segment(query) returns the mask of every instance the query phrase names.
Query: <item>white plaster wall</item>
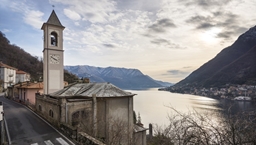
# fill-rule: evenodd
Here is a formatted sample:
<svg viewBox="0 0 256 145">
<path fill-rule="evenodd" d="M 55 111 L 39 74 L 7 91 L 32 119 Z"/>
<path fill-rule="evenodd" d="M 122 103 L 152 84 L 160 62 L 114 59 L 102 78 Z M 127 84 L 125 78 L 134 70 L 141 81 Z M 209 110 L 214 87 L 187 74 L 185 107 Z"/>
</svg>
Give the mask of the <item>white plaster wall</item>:
<svg viewBox="0 0 256 145">
<path fill-rule="evenodd" d="M 146 145 L 146 131 L 141 131 L 143 132 L 138 132 L 134 134 L 134 141 L 135 145 Z"/>
<path fill-rule="evenodd" d="M 10 84 L 9 81 L 12 81 L 11 85 L 14 85 L 16 81 L 16 70 L 7 68 L 2 68 L 4 69 L 0 71 L 3 72 L 2 78 L 4 79 L 2 79 L 4 82 L 4 86 L 5 90 Z M 12 75 L 12 77 L 9 77 L 9 75 Z"/>
<path fill-rule="evenodd" d="M 64 28 L 51 25 L 45 25 L 44 30 L 44 52 L 43 50 L 44 56 L 44 94 L 48 94 L 59 90 L 64 88 L 64 79 L 63 62 L 64 58 L 63 49 L 63 30 Z M 49 58 L 48 58 L 50 54 L 55 54 L 60 56 L 60 63 L 58 64 L 50 64 Z M 50 44 L 51 40 L 50 36 L 53 31 L 57 33 L 58 35 L 58 42 L 57 46 L 53 46 Z"/>
<path fill-rule="evenodd" d="M 15 82 L 16 84 L 20 82 L 23 82 L 30 81 L 30 75 L 28 74 L 16 74 L 16 78 Z"/>
<path fill-rule="evenodd" d="M 118 130 L 120 126 L 122 128 L 122 132 L 118 135 L 122 135 L 122 140 L 121 144 L 124 145 L 128 145 L 132 142 L 131 141 L 133 130 L 132 131 L 133 125 L 133 115 L 132 117 L 133 111 L 133 107 L 131 107 L 132 105 L 131 98 L 127 97 L 121 97 L 119 98 L 118 97 L 114 98 L 108 99 L 108 103 L 109 109 L 108 113 L 109 113 L 108 123 L 109 125 L 108 129 L 109 129 L 108 137 L 110 140 L 113 136 L 113 128 Z"/>
<path fill-rule="evenodd" d="M 97 125 L 98 130 L 98 134 L 96 134 L 100 137 L 106 138 L 106 100 L 104 99 L 97 99 L 97 119 L 98 125 L 97 123 L 98 127 Z"/>
</svg>

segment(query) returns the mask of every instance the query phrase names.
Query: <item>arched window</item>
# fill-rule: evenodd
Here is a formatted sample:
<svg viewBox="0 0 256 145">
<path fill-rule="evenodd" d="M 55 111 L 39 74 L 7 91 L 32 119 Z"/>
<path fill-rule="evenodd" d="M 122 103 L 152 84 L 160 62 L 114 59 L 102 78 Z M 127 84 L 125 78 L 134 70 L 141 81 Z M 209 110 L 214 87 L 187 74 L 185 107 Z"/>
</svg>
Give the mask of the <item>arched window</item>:
<svg viewBox="0 0 256 145">
<path fill-rule="evenodd" d="M 53 46 L 57 46 L 58 42 L 57 39 L 58 41 L 57 37 L 57 33 L 55 32 L 51 32 L 51 45 Z"/>
<path fill-rule="evenodd" d="M 78 111 L 72 114 L 72 126 L 75 126 L 79 124 L 80 118 L 79 120 L 80 116 L 79 118 L 80 114 L 80 111 Z"/>
<path fill-rule="evenodd" d="M 38 106 L 40 113 L 42 110 L 42 109 L 41 105 Z"/>
<path fill-rule="evenodd" d="M 53 119 L 54 115 L 53 112 L 50 108 L 49 113 L 49 117 L 50 115 Z"/>
</svg>

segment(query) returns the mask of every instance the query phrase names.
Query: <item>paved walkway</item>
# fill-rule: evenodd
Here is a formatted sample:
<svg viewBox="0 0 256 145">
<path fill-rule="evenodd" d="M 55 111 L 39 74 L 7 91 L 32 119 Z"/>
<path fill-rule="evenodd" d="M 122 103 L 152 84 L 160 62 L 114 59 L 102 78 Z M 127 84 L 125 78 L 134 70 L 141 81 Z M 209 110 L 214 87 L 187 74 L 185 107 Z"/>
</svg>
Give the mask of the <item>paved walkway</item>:
<svg viewBox="0 0 256 145">
<path fill-rule="evenodd" d="M 69 145 L 74 144 L 61 135 L 59 132 L 54 129 L 47 123 L 41 119 L 33 112 L 23 105 L 20 104 L 6 98 L 2 96 L 0 96 L 0 101 L 4 102 L 3 103 L 4 112 L 10 136 L 11 143 L 14 145 Z"/>
</svg>

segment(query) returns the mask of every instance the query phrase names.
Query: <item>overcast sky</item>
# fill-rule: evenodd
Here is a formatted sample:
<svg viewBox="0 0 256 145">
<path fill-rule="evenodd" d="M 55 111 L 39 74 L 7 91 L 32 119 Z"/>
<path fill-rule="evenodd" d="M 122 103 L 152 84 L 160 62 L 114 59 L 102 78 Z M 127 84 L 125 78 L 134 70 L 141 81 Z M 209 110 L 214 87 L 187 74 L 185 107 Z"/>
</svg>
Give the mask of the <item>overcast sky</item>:
<svg viewBox="0 0 256 145">
<path fill-rule="evenodd" d="M 12 44 L 19 46 L 32 55 L 42 57 L 43 43 L 43 32 L 41 29 L 42 24 L 48 20 L 54 5 L 54 9 L 62 24 L 66 27 L 64 31 L 64 65 L 86 65 L 102 67 L 106 67 L 111 66 L 115 67 L 136 68 L 155 79 L 172 82 L 177 82 L 184 78 L 197 68 L 211 59 L 224 48 L 230 45 L 236 40 L 239 35 L 243 33 L 256 24 L 256 0 L 48 0 L 1 0 L 0 5 L 0 29 L 6 36 Z"/>
</svg>

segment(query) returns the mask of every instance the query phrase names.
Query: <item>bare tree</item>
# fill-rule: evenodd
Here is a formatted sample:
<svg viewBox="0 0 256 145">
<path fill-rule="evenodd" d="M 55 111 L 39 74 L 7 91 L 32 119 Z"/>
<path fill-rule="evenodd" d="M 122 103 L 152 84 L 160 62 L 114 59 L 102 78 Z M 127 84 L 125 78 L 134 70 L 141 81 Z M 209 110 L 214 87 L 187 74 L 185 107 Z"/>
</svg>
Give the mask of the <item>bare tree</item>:
<svg viewBox="0 0 256 145">
<path fill-rule="evenodd" d="M 178 111 L 171 107 L 170 108 L 176 113 L 169 116 L 169 125 L 162 127 L 154 124 L 154 136 L 149 142 L 150 145 L 157 145 L 186 144 L 198 144 L 202 145 L 225 144 L 237 145 L 240 144 L 256 144 L 256 125 L 255 114 L 241 113 L 242 114 L 233 115 L 229 114 L 225 117 L 220 113 L 212 114 L 201 114 L 195 110 L 187 114 L 184 114 Z M 218 116 L 218 119 L 215 117 Z"/>
</svg>

